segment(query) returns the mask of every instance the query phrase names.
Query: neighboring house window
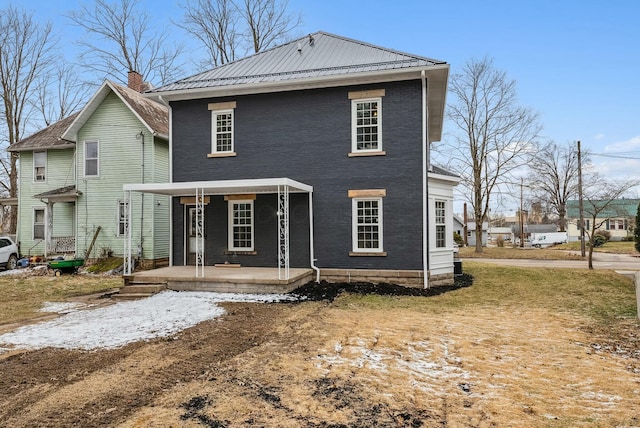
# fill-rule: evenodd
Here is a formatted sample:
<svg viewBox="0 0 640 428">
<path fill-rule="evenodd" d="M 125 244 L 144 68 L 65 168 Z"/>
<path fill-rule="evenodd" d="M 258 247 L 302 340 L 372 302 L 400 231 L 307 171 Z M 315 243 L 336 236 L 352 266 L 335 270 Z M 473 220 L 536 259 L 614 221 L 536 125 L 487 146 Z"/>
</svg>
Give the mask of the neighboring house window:
<svg viewBox="0 0 640 428">
<path fill-rule="evenodd" d="M 118 236 L 123 236 L 126 232 L 126 219 L 128 208 L 128 204 L 123 201 L 118 201 Z"/>
<path fill-rule="evenodd" d="M 33 239 L 45 239 L 45 209 L 34 209 L 33 224 Z"/>
<path fill-rule="evenodd" d="M 353 222 L 352 229 L 353 252 L 383 252 L 383 246 L 382 198 L 354 198 L 352 201 L 352 220 Z"/>
<path fill-rule="evenodd" d="M 41 151 L 39 152 L 34 152 L 33 156 L 34 176 L 34 182 L 42 182 L 46 181 L 45 175 L 46 171 L 47 153 L 46 151 Z"/>
<path fill-rule="evenodd" d="M 446 201 L 436 200 L 435 203 L 435 213 L 436 235 L 436 248 L 446 248 Z"/>
<path fill-rule="evenodd" d="M 372 98 L 370 99 L 358 99 L 352 101 L 352 152 L 371 152 L 382 151 L 382 130 L 381 128 L 382 98 Z"/>
<path fill-rule="evenodd" d="M 253 206 L 253 200 L 229 200 L 229 239 L 228 246 L 230 251 L 254 251 Z"/>
<path fill-rule="evenodd" d="M 84 147 L 84 176 L 98 176 L 99 172 L 99 166 L 98 162 L 99 152 L 98 142 L 90 141 L 86 141 Z"/>
<path fill-rule="evenodd" d="M 609 230 L 625 230 L 625 219 L 619 218 L 617 219 L 611 219 L 607 220 L 606 225 L 606 229 Z"/>
</svg>

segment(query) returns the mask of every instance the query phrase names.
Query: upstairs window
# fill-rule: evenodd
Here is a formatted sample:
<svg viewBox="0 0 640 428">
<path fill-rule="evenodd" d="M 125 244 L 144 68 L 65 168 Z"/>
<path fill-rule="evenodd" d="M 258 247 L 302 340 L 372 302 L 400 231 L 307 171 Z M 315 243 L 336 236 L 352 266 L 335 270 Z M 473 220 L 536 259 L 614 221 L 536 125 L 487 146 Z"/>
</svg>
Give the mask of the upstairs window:
<svg viewBox="0 0 640 428">
<path fill-rule="evenodd" d="M 34 152 L 33 156 L 34 178 L 34 182 L 46 182 L 46 175 L 47 151 L 40 151 L 38 152 Z"/>
<path fill-rule="evenodd" d="M 98 142 L 92 141 L 85 141 L 84 148 L 84 177 L 99 176 L 99 147 Z"/>
<path fill-rule="evenodd" d="M 361 99 L 352 101 L 352 152 L 358 153 L 369 152 L 377 152 L 382 151 L 382 131 L 381 126 L 382 98 L 373 98 L 371 99 Z"/>
<path fill-rule="evenodd" d="M 234 140 L 235 126 L 234 122 L 236 102 L 232 101 L 233 102 L 212 103 L 208 105 L 211 112 L 212 120 L 211 152 L 208 157 L 216 157 L 235 156 L 235 147 Z"/>
</svg>

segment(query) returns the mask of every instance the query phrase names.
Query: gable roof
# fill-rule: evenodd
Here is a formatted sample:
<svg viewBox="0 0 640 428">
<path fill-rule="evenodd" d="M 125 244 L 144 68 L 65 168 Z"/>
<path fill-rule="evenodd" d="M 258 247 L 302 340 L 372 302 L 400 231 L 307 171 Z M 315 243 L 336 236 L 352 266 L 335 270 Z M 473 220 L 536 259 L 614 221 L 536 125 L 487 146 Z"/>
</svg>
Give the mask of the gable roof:
<svg viewBox="0 0 640 428">
<path fill-rule="evenodd" d="M 430 133 L 433 141 L 439 140 L 443 121 L 449 66 L 446 62 L 406 53 L 323 32 L 317 32 L 210 70 L 149 91 L 150 95 L 169 101 L 259 93 L 275 92 L 376 83 L 383 82 L 420 79 L 423 71 L 427 79 L 428 91 Z"/>
<path fill-rule="evenodd" d="M 73 114 L 35 133 L 10 146 L 7 150 L 11 152 L 16 152 L 38 150 L 66 149 L 75 147 L 75 143 L 62 139 L 61 136 L 68 127 L 75 119 L 78 116 L 79 112 Z"/>
<path fill-rule="evenodd" d="M 105 79 L 105 81 L 75 119 L 65 131 L 62 137 L 69 140 L 75 141 L 77 133 L 100 105 L 110 92 L 115 93 L 120 99 L 141 122 L 146 127 L 148 131 L 168 141 L 168 111 L 167 107 L 155 101 L 145 97 L 136 91 L 110 81 Z"/>
</svg>

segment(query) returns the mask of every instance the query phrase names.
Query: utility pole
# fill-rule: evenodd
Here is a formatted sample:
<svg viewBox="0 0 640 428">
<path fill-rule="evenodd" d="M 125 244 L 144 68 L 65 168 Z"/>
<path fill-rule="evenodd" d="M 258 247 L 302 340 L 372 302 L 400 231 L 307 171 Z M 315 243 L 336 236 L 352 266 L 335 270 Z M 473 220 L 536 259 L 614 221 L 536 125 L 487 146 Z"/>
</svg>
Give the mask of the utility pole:
<svg viewBox="0 0 640 428">
<path fill-rule="evenodd" d="M 520 205 L 519 215 L 520 223 L 520 247 L 523 248 L 524 246 L 524 231 L 523 210 L 523 179 L 521 176 L 521 183 L 520 188 L 521 186 Z"/>
<path fill-rule="evenodd" d="M 585 257 L 585 241 L 584 218 L 583 203 L 583 199 L 582 172 L 581 149 L 581 142 L 577 140 L 577 149 L 578 171 L 578 182 L 579 204 L 579 214 L 580 218 L 579 221 L 581 248 L 581 256 Z"/>
</svg>

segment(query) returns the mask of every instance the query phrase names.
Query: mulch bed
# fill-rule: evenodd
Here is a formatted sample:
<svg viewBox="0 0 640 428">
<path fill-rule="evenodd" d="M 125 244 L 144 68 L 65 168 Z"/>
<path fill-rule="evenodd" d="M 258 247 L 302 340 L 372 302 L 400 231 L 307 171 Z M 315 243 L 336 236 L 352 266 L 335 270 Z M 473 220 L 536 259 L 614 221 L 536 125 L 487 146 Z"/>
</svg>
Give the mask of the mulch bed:
<svg viewBox="0 0 640 428">
<path fill-rule="evenodd" d="M 332 301 L 343 292 L 363 295 L 372 294 L 391 296 L 423 296 L 425 297 L 434 296 L 472 285 L 473 281 L 473 276 L 468 274 L 463 274 L 455 277 L 454 285 L 430 287 L 429 289 L 409 287 L 388 283 L 381 283 L 377 284 L 360 282 L 346 283 L 329 283 L 325 281 L 321 281 L 320 283 L 310 282 L 290 292 L 289 294 L 299 296 L 301 300 L 310 301 Z"/>
</svg>

